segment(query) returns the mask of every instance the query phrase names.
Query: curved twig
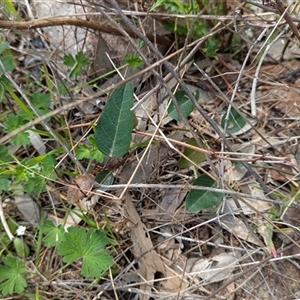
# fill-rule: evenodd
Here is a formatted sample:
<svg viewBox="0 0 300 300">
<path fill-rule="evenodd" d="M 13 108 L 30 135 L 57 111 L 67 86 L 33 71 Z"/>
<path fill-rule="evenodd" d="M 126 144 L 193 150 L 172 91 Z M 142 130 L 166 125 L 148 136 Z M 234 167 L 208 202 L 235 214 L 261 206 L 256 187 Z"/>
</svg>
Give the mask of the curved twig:
<svg viewBox="0 0 300 300">
<path fill-rule="evenodd" d="M 94 30 L 112 34 L 121 35 L 121 33 L 116 28 L 103 24 L 99 22 L 89 21 L 83 19 L 70 17 L 55 17 L 51 18 L 36 19 L 28 21 L 12 21 L 0 20 L 0 28 L 9 29 L 13 29 L 26 30 L 40 28 L 48 27 L 69 25 L 73 26 L 89 28 Z M 169 46 L 173 42 L 162 36 L 155 36 L 155 41 L 160 44 Z M 123 27 L 124 29 L 131 37 L 136 38 L 137 34 L 129 28 Z M 154 35 L 149 33 L 145 34 L 149 40 L 154 41 Z"/>
</svg>

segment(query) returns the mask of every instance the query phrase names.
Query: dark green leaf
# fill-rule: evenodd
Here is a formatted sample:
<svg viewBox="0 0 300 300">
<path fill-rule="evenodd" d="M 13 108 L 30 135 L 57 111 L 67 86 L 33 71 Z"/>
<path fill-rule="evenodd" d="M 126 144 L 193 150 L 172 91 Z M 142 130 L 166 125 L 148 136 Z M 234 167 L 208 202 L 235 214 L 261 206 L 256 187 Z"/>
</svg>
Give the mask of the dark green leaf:
<svg viewBox="0 0 300 300">
<path fill-rule="evenodd" d="M 186 198 L 185 205 L 187 211 L 193 213 L 197 213 L 202 210 L 213 206 L 219 202 L 222 198 L 224 196 L 223 193 L 203 190 L 198 190 L 192 189 L 188 194 Z M 217 187 L 217 183 L 207 175 L 203 175 L 199 177 L 194 181 L 193 185 L 198 186 L 202 186 L 206 187 L 215 188 Z"/>
<path fill-rule="evenodd" d="M 7 118 L 4 123 L 4 126 L 3 131 L 6 133 L 10 132 L 16 129 L 25 123 L 24 119 L 18 115 L 16 115 L 10 114 Z"/>
<path fill-rule="evenodd" d="M 133 89 L 131 83 L 126 83 L 113 91 L 108 100 L 98 122 L 95 133 L 96 143 L 99 150 L 106 155 L 113 157 L 120 157 L 127 153 L 129 149 L 131 140 L 134 116 L 133 112 L 130 110 L 133 105 Z"/>
<path fill-rule="evenodd" d="M 184 117 L 186 117 L 192 112 L 194 108 L 194 104 L 192 102 L 188 97 L 184 91 L 177 91 L 174 96 L 177 100 L 179 106 L 182 113 Z M 168 112 L 171 117 L 176 120 L 180 122 L 181 118 L 178 113 L 173 102 L 169 105 L 168 110 Z M 198 93 L 198 99 L 199 97 L 199 91 Z"/>
<path fill-rule="evenodd" d="M 246 124 L 246 120 L 239 114 L 239 112 L 234 109 L 233 108 L 230 112 L 229 117 L 227 124 L 227 129 L 225 130 L 229 133 L 235 133 L 242 129 L 245 125 Z M 221 124 L 224 129 L 225 123 L 226 114 L 224 114 L 222 118 L 221 123 Z"/>
</svg>

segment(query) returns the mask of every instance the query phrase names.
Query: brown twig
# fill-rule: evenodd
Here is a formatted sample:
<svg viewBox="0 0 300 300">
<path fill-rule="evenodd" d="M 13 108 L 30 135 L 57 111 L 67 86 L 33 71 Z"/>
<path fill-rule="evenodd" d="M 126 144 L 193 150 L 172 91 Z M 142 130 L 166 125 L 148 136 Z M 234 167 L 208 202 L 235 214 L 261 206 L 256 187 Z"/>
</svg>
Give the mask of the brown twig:
<svg viewBox="0 0 300 300">
<path fill-rule="evenodd" d="M 278 12 L 283 15 L 284 18 L 290 27 L 293 33 L 298 39 L 300 42 L 300 34 L 297 27 L 292 20 L 289 14 L 287 13 L 286 8 L 285 8 L 280 0 L 273 0 L 275 1 L 270 1 L 272 2 L 265 5 L 271 6 L 277 9 Z M 263 0 L 263 4 L 264 4 L 264 0 Z"/>
<path fill-rule="evenodd" d="M 52 18 L 38 19 L 27 21 L 12 21 L 0 20 L 0 28 L 9 29 L 27 30 L 32 29 L 47 27 L 60 26 L 68 25 L 87 28 L 103 32 L 118 35 L 122 35 L 116 28 L 103 24 L 99 22 L 88 21 L 83 19 L 78 18 L 66 17 L 54 17 Z M 160 44 L 169 46 L 172 42 L 166 38 L 162 36 L 156 36 L 155 41 Z M 136 38 L 137 34 L 130 29 L 123 26 L 124 29 L 131 37 Z M 149 33 L 145 34 L 149 40 L 154 41 L 154 35 Z"/>
</svg>

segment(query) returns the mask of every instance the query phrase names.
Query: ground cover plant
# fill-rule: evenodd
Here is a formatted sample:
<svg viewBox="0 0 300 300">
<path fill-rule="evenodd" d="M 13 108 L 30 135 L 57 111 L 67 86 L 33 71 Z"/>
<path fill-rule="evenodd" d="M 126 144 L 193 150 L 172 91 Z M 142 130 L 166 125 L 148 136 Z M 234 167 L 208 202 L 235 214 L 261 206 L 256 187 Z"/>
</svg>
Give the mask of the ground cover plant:
<svg viewBox="0 0 300 300">
<path fill-rule="evenodd" d="M 5 299 L 293 299 L 299 298 L 299 164 L 299 50 L 300 36 L 297 28 L 299 4 L 287 4 L 280 1 L 206 1 L 156 0 L 128 3 L 112 0 L 99 3 L 89 0 L 68 2 L 54 1 L 8 1 L 1 2 L 0 33 L 0 242 L 0 294 Z"/>
</svg>

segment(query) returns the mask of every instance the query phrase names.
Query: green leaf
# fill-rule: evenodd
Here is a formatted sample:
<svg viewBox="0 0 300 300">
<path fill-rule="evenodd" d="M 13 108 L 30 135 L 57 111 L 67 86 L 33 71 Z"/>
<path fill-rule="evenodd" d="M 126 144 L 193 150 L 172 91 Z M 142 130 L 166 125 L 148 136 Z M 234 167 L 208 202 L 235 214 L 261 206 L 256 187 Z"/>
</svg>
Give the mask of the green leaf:
<svg viewBox="0 0 300 300">
<path fill-rule="evenodd" d="M 30 250 L 28 246 L 24 241 L 24 240 L 18 237 L 15 237 L 13 241 L 14 247 L 16 252 L 20 257 L 25 258 L 29 256 L 30 254 Z"/>
<path fill-rule="evenodd" d="M 4 92 L 5 90 L 3 84 L 1 82 L 1 77 L 0 80 L 0 102 L 2 102 L 4 97 Z"/>
<path fill-rule="evenodd" d="M 18 128 L 24 124 L 26 123 L 26 121 L 23 117 L 19 115 L 15 115 L 11 114 L 7 118 L 4 123 L 3 131 L 6 133 L 10 132 Z M 10 142 L 15 146 L 25 146 L 29 144 L 30 140 L 28 132 L 21 132 L 16 135 L 10 139 Z"/>
<path fill-rule="evenodd" d="M 174 94 L 177 101 L 181 111 L 184 116 L 185 117 L 186 117 L 192 112 L 194 108 L 194 104 L 192 102 L 188 97 L 184 91 L 179 91 Z M 171 117 L 176 120 L 180 122 L 181 118 L 178 113 L 173 102 L 169 105 L 168 110 L 168 112 Z M 196 100 L 198 100 L 199 96 L 199 92 L 197 91 L 195 92 L 197 93 L 195 96 Z M 198 98 L 197 96 L 198 94 Z"/>
<path fill-rule="evenodd" d="M 0 265 L 0 289 L 3 295 L 5 296 L 9 294 L 16 293 L 21 294 L 24 290 L 27 285 L 27 284 L 25 280 L 22 275 L 26 272 L 25 271 L 24 263 L 20 260 L 16 258 L 11 255 L 9 255 L 5 257 L 4 256 L 3 261 L 4 265 Z"/>
<path fill-rule="evenodd" d="M 48 93 L 33 93 L 31 99 L 33 105 L 39 113 L 41 115 L 43 115 L 51 111 L 50 110 L 49 107 L 51 99 L 51 95 Z"/>
<path fill-rule="evenodd" d="M 69 72 L 70 77 L 73 77 L 81 74 L 82 72 L 82 68 L 87 65 L 88 65 L 89 62 L 82 51 L 81 51 L 76 54 L 75 59 L 71 54 L 69 55 L 65 55 L 64 58 L 64 64 L 67 66 L 72 67 L 72 68 Z"/>
<path fill-rule="evenodd" d="M 74 227 L 70 227 L 65 235 L 65 239 L 58 247 L 59 254 L 63 256 L 63 261 L 67 263 L 72 263 L 78 259 L 82 259 L 82 269 L 81 274 L 85 277 L 99 278 L 103 272 L 108 270 L 113 263 L 113 259 L 110 255 L 109 251 L 101 249 L 108 243 L 108 240 L 102 231 L 97 229 L 92 228 L 87 231 L 83 228 Z"/>
<path fill-rule="evenodd" d="M 88 159 L 96 160 L 99 162 L 103 162 L 104 157 L 102 153 L 96 148 L 83 144 L 77 147 L 75 151 L 76 153 L 76 157 L 80 160 L 85 158 Z"/>
<path fill-rule="evenodd" d="M 30 140 L 28 132 L 23 132 L 19 133 L 10 139 L 11 144 L 17 147 L 22 146 L 26 146 L 30 144 Z"/>
<path fill-rule="evenodd" d="M 11 162 L 13 161 L 13 157 L 10 155 L 7 147 L 3 145 L 0 145 L 0 162 Z"/>
<path fill-rule="evenodd" d="M 44 224 L 40 226 L 40 230 L 46 235 L 43 239 L 44 244 L 45 242 L 46 247 L 53 247 L 59 244 L 64 238 L 65 231 L 62 225 L 55 226 L 53 222 L 49 220 L 46 220 Z"/>
<path fill-rule="evenodd" d="M 235 133 L 242 129 L 245 125 L 246 124 L 246 120 L 239 114 L 239 112 L 234 109 L 233 108 L 230 112 L 229 117 L 227 124 L 227 128 L 226 129 L 227 133 Z M 225 126 L 225 122 L 226 114 L 224 114 L 221 121 L 221 124 L 224 129 Z"/>
<path fill-rule="evenodd" d="M 103 110 L 96 128 L 95 135 L 97 147 L 103 154 L 113 157 L 120 157 L 127 153 L 129 149 L 131 140 L 134 117 L 134 113 L 130 110 L 133 105 L 133 89 L 131 83 L 126 83 L 113 91 L 110 96 Z"/>
<path fill-rule="evenodd" d="M 205 161 L 206 159 L 205 155 L 203 153 L 199 152 L 187 147 L 185 147 L 183 153 L 183 154 L 196 164 L 198 164 Z M 193 164 L 184 157 L 181 157 L 178 162 L 178 166 L 181 168 L 187 168 L 191 166 Z M 193 146 L 199 146 L 194 138 L 192 138 L 188 140 L 185 143 Z"/>
<path fill-rule="evenodd" d="M 124 57 L 125 60 L 131 68 L 133 70 L 137 69 L 142 63 L 143 61 L 141 58 L 141 57 L 133 55 L 134 54 L 126 54 Z"/>
<path fill-rule="evenodd" d="M 0 174 L 0 192 L 4 191 L 8 191 L 8 190 L 10 186 L 10 178 L 12 178 L 8 175 L 2 174 Z"/>
<path fill-rule="evenodd" d="M 56 179 L 57 177 L 56 172 L 55 174 L 54 168 L 56 161 L 55 156 L 48 153 L 41 162 L 42 168 L 42 175 L 46 176 L 47 177 L 52 179 Z"/>
<path fill-rule="evenodd" d="M 71 67 L 73 67 L 74 66 L 76 62 L 74 57 L 70 54 L 69 55 L 65 55 L 64 58 L 63 62 L 64 64 L 65 65 Z"/>
<path fill-rule="evenodd" d="M 1 42 L 0 45 L 0 54 L 2 54 L 2 52 L 8 48 L 9 44 L 6 42 Z"/>
<path fill-rule="evenodd" d="M 45 178 L 37 175 L 33 177 L 29 177 L 28 181 L 23 185 L 24 189 L 25 192 L 29 193 L 33 193 L 33 194 L 38 196 L 45 188 L 46 186 Z"/>
<path fill-rule="evenodd" d="M 197 213 L 202 210 L 208 208 L 212 207 L 220 201 L 224 195 L 223 193 L 203 190 L 199 190 L 191 189 L 186 198 L 185 205 L 187 211 L 193 213 Z M 194 181 L 193 185 L 198 186 L 202 186 L 206 187 L 215 188 L 217 187 L 217 183 L 211 178 L 207 175 L 203 175 L 199 177 Z"/>
<path fill-rule="evenodd" d="M 10 114 L 7 118 L 4 123 L 4 126 L 3 131 L 6 133 L 10 132 L 16 129 L 24 124 L 25 124 L 23 118 L 18 115 Z"/>
<path fill-rule="evenodd" d="M 14 70 L 15 64 L 14 58 L 12 54 L 5 54 L 7 55 L 3 55 L 1 59 L 4 66 L 6 70 L 5 71 L 5 72 L 3 71 L 1 67 L 0 68 L 0 73 L 1 75 L 6 72 L 8 71 L 8 72 L 12 72 Z"/>
</svg>

